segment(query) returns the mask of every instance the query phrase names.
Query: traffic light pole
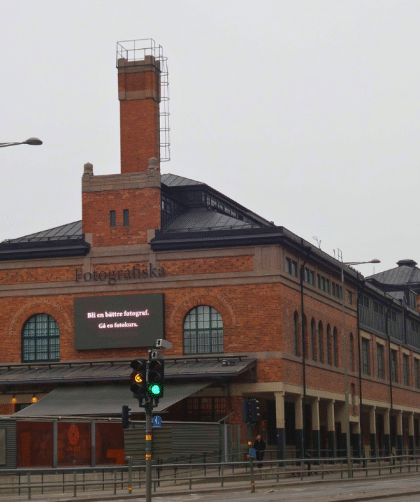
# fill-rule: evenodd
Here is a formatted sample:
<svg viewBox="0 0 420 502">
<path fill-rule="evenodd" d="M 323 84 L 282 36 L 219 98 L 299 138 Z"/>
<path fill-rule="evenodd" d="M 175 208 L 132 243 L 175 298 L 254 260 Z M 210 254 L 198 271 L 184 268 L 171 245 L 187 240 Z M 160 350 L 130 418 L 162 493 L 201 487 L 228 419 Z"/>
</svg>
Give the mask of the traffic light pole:
<svg viewBox="0 0 420 502">
<path fill-rule="evenodd" d="M 163 395 L 164 367 L 164 361 L 162 355 L 152 347 L 149 347 L 148 354 L 148 359 L 133 360 L 129 366 L 134 370 L 130 377 L 132 384 L 129 389 L 133 392 L 133 396 L 139 400 L 139 406 L 144 407 L 146 416 L 145 439 L 146 488 L 146 502 L 151 502 L 152 497 L 152 415 L 154 406 L 158 406 L 159 400 Z M 122 411 L 122 416 L 123 424 L 128 426 L 129 422 L 129 406 L 123 406 Z M 170 348 L 172 344 L 159 338 L 156 343 L 156 348 Z M 129 491 L 131 492 L 131 481 Z"/>
<path fill-rule="evenodd" d="M 152 415 L 153 407 L 152 403 L 150 399 L 148 399 L 145 404 L 146 423 L 145 440 L 145 450 L 146 472 L 146 502 L 151 502 L 152 498 L 151 492 L 152 480 Z"/>
<path fill-rule="evenodd" d="M 250 466 L 251 486 L 251 493 L 254 493 L 255 491 L 254 469 L 254 465 L 253 458 L 249 453 L 250 462 Z M 250 454 L 249 450 L 252 446 L 251 428 L 251 424 L 247 422 L 248 442 L 248 451 Z"/>
</svg>

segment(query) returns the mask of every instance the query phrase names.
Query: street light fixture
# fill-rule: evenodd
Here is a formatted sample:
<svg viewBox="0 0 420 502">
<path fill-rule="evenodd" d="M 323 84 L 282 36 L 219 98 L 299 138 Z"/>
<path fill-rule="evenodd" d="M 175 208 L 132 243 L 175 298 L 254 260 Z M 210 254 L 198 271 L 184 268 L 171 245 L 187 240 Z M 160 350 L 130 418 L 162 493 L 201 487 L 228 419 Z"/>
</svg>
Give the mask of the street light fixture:
<svg viewBox="0 0 420 502">
<path fill-rule="evenodd" d="M 349 408 L 349 400 L 348 377 L 348 368 L 347 337 L 345 327 L 345 292 L 344 269 L 344 265 L 349 265 L 353 266 L 372 263 L 380 263 L 379 259 L 373 259 L 369 261 L 349 262 L 342 262 L 341 272 L 342 300 L 342 310 L 343 340 L 344 362 L 345 398 L 346 441 L 347 460 L 348 472 L 348 477 L 351 477 L 351 465 L 350 442 L 350 431 Z M 361 418 L 361 409 L 359 412 Z"/>
<path fill-rule="evenodd" d="M 26 141 L 20 142 L 16 142 L 0 143 L 0 147 L 4 147 L 13 146 L 19 145 L 26 144 L 34 146 L 42 145 L 44 143 L 39 139 L 34 137 L 30 137 L 32 138 L 28 138 Z"/>
</svg>

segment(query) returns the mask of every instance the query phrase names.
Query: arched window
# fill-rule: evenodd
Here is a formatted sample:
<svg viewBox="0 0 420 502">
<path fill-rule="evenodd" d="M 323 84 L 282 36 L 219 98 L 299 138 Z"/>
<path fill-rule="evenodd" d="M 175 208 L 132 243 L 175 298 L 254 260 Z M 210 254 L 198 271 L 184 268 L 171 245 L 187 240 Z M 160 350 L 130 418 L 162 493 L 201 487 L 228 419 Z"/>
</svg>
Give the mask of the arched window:
<svg viewBox="0 0 420 502">
<path fill-rule="evenodd" d="M 311 333 L 312 353 L 312 358 L 315 362 L 316 360 L 316 324 L 314 319 L 312 319 L 311 324 Z"/>
<path fill-rule="evenodd" d="M 223 353 L 223 321 L 221 316 L 214 307 L 206 306 L 197 306 L 188 313 L 184 321 L 184 329 L 183 333 L 184 345 L 184 354 Z"/>
<path fill-rule="evenodd" d="M 37 361 L 60 361 L 60 335 L 58 325 L 54 318 L 46 314 L 36 314 L 29 318 L 24 325 L 22 333 L 22 362 Z"/>
<path fill-rule="evenodd" d="M 336 327 L 334 327 L 333 334 L 333 356 L 334 366 L 338 367 L 338 332 Z"/>
<path fill-rule="evenodd" d="M 331 334 L 331 330 L 330 325 L 327 325 L 327 364 L 331 365 L 332 363 L 332 351 Z"/>
<path fill-rule="evenodd" d="M 354 338 L 352 333 L 350 333 L 349 342 L 349 347 L 350 365 L 350 371 L 355 371 L 354 351 Z"/>
<path fill-rule="evenodd" d="M 323 326 L 321 320 L 318 325 L 318 338 L 319 336 L 318 352 L 319 362 L 323 363 L 324 362 L 323 351 Z"/>
<path fill-rule="evenodd" d="M 307 323 L 306 316 L 304 316 L 303 319 L 303 337 L 304 351 L 305 351 L 304 355 L 305 359 L 308 359 L 309 357 L 308 336 L 307 327 Z"/>
<path fill-rule="evenodd" d="M 294 330 L 294 352 L 296 356 L 299 356 L 299 344 L 298 325 L 299 325 L 298 320 L 298 314 L 299 313 L 295 312 L 294 317 L 294 322 L 293 326 Z"/>
</svg>

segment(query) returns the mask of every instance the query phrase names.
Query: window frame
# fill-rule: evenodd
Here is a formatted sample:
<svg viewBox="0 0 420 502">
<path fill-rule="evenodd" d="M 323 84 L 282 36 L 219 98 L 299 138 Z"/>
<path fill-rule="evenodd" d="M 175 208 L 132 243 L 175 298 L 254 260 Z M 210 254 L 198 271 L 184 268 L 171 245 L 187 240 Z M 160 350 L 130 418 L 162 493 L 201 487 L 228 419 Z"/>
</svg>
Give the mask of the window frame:
<svg viewBox="0 0 420 502">
<path fill-rule="evenodd" d="M 286 272 L 291 275 L 295 277 L 298 277 L 298 262 L 289 257 L 286 257 Z"/>
<path fill-rule="evenodd" d="M 415 358 L 414 359 L 414 382 L 415 388 L 419 389 L 420 388 L 419 369 L 419 359 Z"/>
<path fill-rule="evenodd" d="M 57 321 L 50 315 L 43 312 L 41 313 L 34 314 L 27 319 L 22 327 L 21 338 L 21 359 L 22 363 L 35 362 L 56 362 L 60 361 L 60 330 Z M 46 350 L 44 351 L 47 355 L 47 357 L 41 358 L 37 356 L 40 355 L 42 346 L 43 345 L 42 340 L 46 341 Z M 42 324 L 44 324 L 47 320 L 47 334 L 38 334 L 42 329 Z M 34 343 L 33 351 L 27 347 L 31 339 Z M 28 332 L 29 330 L 34 332 L 32 337 Z M 50 343 L 54 340 L 59 340 L 55 343 Z M 45 315 L 46 319 L 42 319 Z M 41 341 L 38 345 L 37 341 Z M 29 357 L 32 353 L 33 357 Z"/>
<path fill-rule="evenodd" d="M 318 326 L 318 359 L 320 363 L 324 363 L 324 359 L 323 342 L 323 325 L 321 321 L 319 321 Z"/>
<path fill-rule="evenodd" d="M 333 363 L 335 367 L 338 367 L 339 366 L 338 361 L 338 331 L 336 327 L 334 327 L 333 332 Z"/>
<path fill-rule="evenodd" d="M 295 312 L 294 315 L 294 321 L 293 319 L 294 325 L 294 354 L 295 356 L 299 356 L 299 317 L 297 312 Z"/>
<path fill-rule="evenodd" d="M 369 350 L 370 340 L 366 339 L 367 338 L 362 338 L 362 374 L 365 375 L 370 375 L 370 367 L 369 354 Z"/>
<path fill-rule="evenodd" d="M 331 328 L 329 324 L 328 323 L 326 332 L 327 342 L 327 363 L 328 365 L 332 365 L 332 347 L 331 332 Z"/>
<path fill-rule="evenodd" d="M 384 347 L 381 343 L 377 343 L 377 374 L 378 378 L 383 379 L 385 378 L 384 363 Z"/>
<path fill-rule="evenodd" d="M 311 324 L 311 342 L 312 348 L 312 360 L 315 361 L 317 360 L 316 355 L 316 323 L 314 319 L 312 319 Z"/>
<path fill-rule="evenodd" d="M 349 363 L 350 371 L 355 371 L 355 360 L 354 341 L 354 337 L 352 333 L 350 333 L 349 338 L 349 353 L 350 359 Z"/>
<path fill-rule="evenodd" d="M 398 373 L 397 375 L 398 365 L 397 352 L 395 349 L 391 349 L 391 381 L 394 383 L 398 383 Z"/>
<path fill-rule="evenodd" d="M 110 226 L 111 228 L 115 228 L 116 226 L 116 211 L 114 210 L 110 210 Z"/>
<path fill-rule="evenodd" d="M 183 355 L 223 354 L 224 350 L 224 328 L 222 316 L 215 308 L 209 305 L 199 305 L 189 310 L 184 319 L 183 326 Z M 204 341 L 203 347 L 210 347 L 210 350 L 200 351 L 200 341 Z M 186 340 L 189 340 L 190 347 L 186 350 Z M 193 340 L 195 340 L 194 346 L 196 350 L 192 351 L 193 345 Z M 196 327 L 186 327 L 187 323 Z M 217 323 L 213 328 L 212 324 L 213 322 Z M 217 332 L 217 338 L 212 334 Z M 209 326 L 205 326 L 208 321 Z M 204 325 L 200 327 L 200 322 Z M 221 326 L 216 325 L 221 322 Z M 213 316 L 217 317 L 214 320 Z M 208 332 L 207 337 L 205 332 Z M 191 335 L 190 337 L 185 335 Z"/>
<path fill-rule="evenodd" d="M 409 380 L 409 357 L 407 354 L 403 354 L 403 381 L 404 385 L 408 386 L 410 385 Z"/>
<path fill-rule="evenodd" d="M 129 226 L 129 211 L 128 209 L 124 209 L 123 212 L 123 226 Z"/>
</svg>

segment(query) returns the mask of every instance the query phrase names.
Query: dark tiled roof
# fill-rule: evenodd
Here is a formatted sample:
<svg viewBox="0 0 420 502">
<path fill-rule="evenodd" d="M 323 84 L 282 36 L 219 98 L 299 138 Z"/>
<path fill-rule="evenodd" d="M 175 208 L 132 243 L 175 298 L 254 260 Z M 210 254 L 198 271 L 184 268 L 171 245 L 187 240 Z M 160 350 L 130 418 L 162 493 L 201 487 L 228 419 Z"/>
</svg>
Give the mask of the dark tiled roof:
<svg viewBox="0 0 420 502">
<path fill-rule="evenodd" d="M 201 185 L 205 184 L 203 183 L 198 181 L 168 173 L 166 174 L 161 175 L 161 182 L 165 185 L 169 187 L 184 186 Z"/>
<path fill-rule="evenodd" d="M 381 283 L 389 285 L 400 286 L 414 284 L 420 284 L 420 269 L 416 267 L 402 265 L 395 268 L 372 275 L 368 279 L 372 278 Z"/>
<path fill-rule="evenodd" d="M 56 227 L 43 231 L 31 234 L 21 237 L 4 241 L 4 242 L 9 243 L 38 242 L 43 241 L 77 239 L 81 238 L 82 234 L 82 220 Z"/>
<path fill-rule="evenodd" d="M 220 230 L 239 229 L 259 227 L 258 225 L 254 225 L 221 213 L 203 208 L 196 208 L 182 214 L 175 220 L 165 227 L 164 232 L 190 232 L 208 230 Z"/>
</svg>

